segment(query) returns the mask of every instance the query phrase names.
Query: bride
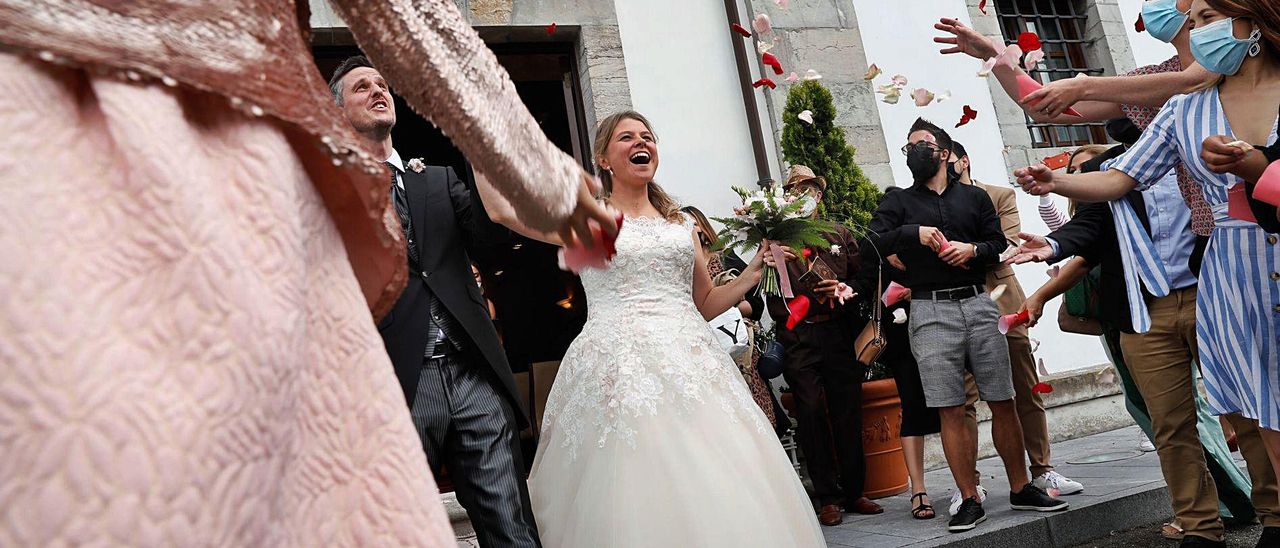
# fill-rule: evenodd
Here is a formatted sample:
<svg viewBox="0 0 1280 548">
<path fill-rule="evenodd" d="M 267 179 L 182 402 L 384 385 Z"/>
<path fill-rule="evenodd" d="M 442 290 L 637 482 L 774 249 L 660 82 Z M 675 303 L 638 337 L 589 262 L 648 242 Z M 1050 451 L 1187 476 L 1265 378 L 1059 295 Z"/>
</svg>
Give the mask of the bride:
<svg viewBox="0 0 1280 548">
<path fill-rule="evenodd" d="M 566 353 L 547 402 L 542 435 L 529 481 L 533 507 L 544 544 L 550 548 L 681 546 L 718 547 L 801 547 L 826 545 L 806 494 L 779 442 L 728 354 L 718 346 L 706 322 L 738 302 L 761 275 L 763 253 L 758 255 L 735 282 L 714 289 L 688 220 L 683 218 L 676 203 L 652 180 L 658 165 L 657 140 L 647 119 L 629 110 L 601 120 L 594 145 L 595 162 L 602 168 L 603 197 L 627 218 L 617 241 L 617 254 L 608 270 L 585 270 L 581 275 L 588 299 L 588 322 Z M 492 218 L 532 237 L 560 245 L 558 238 L 530 231 L 513 220 L 510 205 L 485 187 L 481 190 Z"/>
</svg>

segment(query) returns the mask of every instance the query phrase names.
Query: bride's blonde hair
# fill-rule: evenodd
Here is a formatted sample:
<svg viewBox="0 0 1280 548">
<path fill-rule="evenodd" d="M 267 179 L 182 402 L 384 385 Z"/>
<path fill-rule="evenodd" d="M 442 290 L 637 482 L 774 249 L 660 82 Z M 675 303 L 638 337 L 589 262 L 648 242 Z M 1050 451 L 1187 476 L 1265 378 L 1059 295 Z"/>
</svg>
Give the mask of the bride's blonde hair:
<svg viewBox="0 0 1280 548">
<path fill-rule="evenodd" d="M 635 120 L 643 124 L 657 143 L 657 137 L 650 122 L 641 113 L 631 110 L 614 113 L 601 120 L 597 125 L 593 148 L 594 164 L 600 169 L 599 174 L 602 184 L 602 191 L 599 197 L 607 203 L 612 192 L 613 186 L 612 174 L 600 164 L 604 156 L 610 142 L 612 135 L 619 123 L 628 119 Z M 679 204 L 655 182 L 649 181 L 647 185 L 647 195 L 652 206 L 669 222 L 679 222 L 683 220 Z"/>
</svg>

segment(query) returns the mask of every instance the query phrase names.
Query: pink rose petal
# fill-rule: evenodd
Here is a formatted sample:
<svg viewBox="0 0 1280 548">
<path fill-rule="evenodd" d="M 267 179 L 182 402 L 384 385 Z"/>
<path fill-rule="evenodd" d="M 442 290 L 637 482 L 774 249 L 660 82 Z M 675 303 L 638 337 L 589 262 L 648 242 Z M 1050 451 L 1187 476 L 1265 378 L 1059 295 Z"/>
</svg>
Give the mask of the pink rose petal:
<svg viewBox="0 0 1280 548">
<path fill-rule="evenodd" d="M 934 100 L 935 96 L 932 92 L 924 88 L 917 88 L 912 92 L 912 96 L 917 107 L 924 107 L 930 104 Z"/>
<path fill-rule="evenodd" d="M 758 34 L 765 34 L 771 31 L 771 19 L 765 14 L 757 14 L 752 23 L 753 27 Z"/>
</svg>

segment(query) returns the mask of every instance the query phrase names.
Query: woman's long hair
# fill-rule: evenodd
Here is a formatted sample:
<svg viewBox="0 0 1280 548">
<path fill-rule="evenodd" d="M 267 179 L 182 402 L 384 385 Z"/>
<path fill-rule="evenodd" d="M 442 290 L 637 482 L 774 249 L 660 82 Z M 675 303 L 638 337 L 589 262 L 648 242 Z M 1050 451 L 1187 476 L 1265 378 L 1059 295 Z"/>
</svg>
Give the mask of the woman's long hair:
<svg viewBox="0 0 1280 548">
<path fill-rule="evenodd" d="M 1215 10 L 1229 17 L 1250 19 L 1262 33 L 1260 43 L 1267 52 L 1273 63 L 1280 62 L 1280 3 L 1275 0 L 1205 0 L 1208 5 Z"/>
<path fill-rule="evenodd" d="M 685 206 L 679 210 L 689 216 L 700 231 L 699 240 L 705 251 L 710 251 L 714 246 L 717 240 L 716 232 L 707 217 L 700 210 L 693 206 Z"/>
<path fill-rule="evenodd" d="M 613 182 L 611 173 L 602 167 L 600 163 L 604 156 L 617 125 L 624 120 L 628 119 L 640 121 L 654 137 L 654 142 L 657 143 L 657 137 L 649 121 L 641 114 L 632 110 L 628 110 L 615 113 L 601 120 L 597 125 L 593 148 L 594 163 L 600 170 L 599 176 L 601 180 L 603 189 L 599 197 L 608 202 L 613 189 Z M 647 194 L 650 202 L 663 218 L 670 222 L 682 222 L 682 217 L 679 204 L 655 182 L 649 181 L 647 185 Z"/>
</svg>

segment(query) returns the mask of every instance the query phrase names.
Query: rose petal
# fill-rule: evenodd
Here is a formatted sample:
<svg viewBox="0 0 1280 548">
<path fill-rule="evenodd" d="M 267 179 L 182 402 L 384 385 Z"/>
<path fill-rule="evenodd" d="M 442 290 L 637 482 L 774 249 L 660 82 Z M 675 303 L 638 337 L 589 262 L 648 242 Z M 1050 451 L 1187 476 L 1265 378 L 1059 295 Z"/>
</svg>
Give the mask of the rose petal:
<svg viewBox="0 0 1280 548">
<path fill-rule="evenodd" d="M 777 57 L 770 53 L 766 52 L 762 54 L 762 62 L 766 65 L 772 67 L 776 75 L 780 75 L 784 72 L 781 64 Z"/>
<path fill-rule="evenodd" d="M 868 68 L 864 74 L 863 79 L 867 81 L 873 80 L 876 77 L 882 73 L 882 71 L 877 65 L 873 63 Z"/>
<path fill-rule="evenodd" d="M 978 5 L 978 9 L 983 15 L 987 15 L 986 7 L 987 3 L 987 0 L 981 0 Z"/>
<path fill-rule="evenodd" d="M 756 16 L 753 21 L 753 28 L 760 34 L 765 34 L 771 31 L 771 22 L 769 18 L 766 14 L 761 13 Z"/>
<path fill-rule="evenodd" d="M 1037 370 L 1040 376 L 1048 376 L 1049 374 L 1045 365 L 1043 358 L 1039 358 L 1037 365 Z"/>
<path fill-rule="evenodd" d="M 1024 67 L 1028 70 L 1034 70 L 1039 63 L 1044 59 L 1045 55 L 1043 49 L 1036 49 L 1026 53 L 1024 60 Z"/>
<path fill-rule="evenodd" d="M 1115 382 L 1116 376 L 1110 367 L 1108 367 L 1101 372 L 1098 376 L 1098 381 L 1104 384 L 1112 384 Z"/>
<path fill-rule="evenodd" d="M 889 104 L 896 104 L 900 98 L 901 90 L 893 84 L 885 84 L 877 88 L 876 93 L 885 95 L 883 96 L 882 101 Z"/>
<path fill-rule="evenodd" d="M 1135 31 L 1140 33 L 1145 31 L 1145 23 L 1141 14 L 1140 13 L 1134 25 Z"/>
<path fill-rule="evenodd" d="M 1032 353 L 1036 352 L 1040 346 L 1041 342 L 1037 339 L 1033 338 L 1029 338 L 1030 348 Z"/>
<path fill-rule="evenodd" d="M 912 92 L 912 96 L 917 107 L 923 107 L 929 105 L 934 100 L 935 96 L 932 92 L 924 88 L 917 88 Z"/>
<path fill-rule="evenodd" d="M 891 80 L 894 86 L 898 87 L 900 89 L 905 88 L 909 80 L 903 75 L 899 74 L 894 76 L 893 76 Z"/>
<path fill-rule="evenodd" d="M 767 52 L 774 47 L 774 43 L 761 40 L 757 40 L 757 48 L 758 52 L 762 54 Z"/>
<path fill-rule="evenodd" d="M 805 110 L 796 115 L 798 119 L 812 125 L 813 121 L 812 112 L 809 110 Z"/>
<path fill-rule="evenodd" d="M 1045 272 L 1051 278 L 1056 278 L 1060 271 L 1060 265 L 1055 265 Z"/>
<path fill-rule="evenodd" d="M 785 80 L 786 82 L 791 83 L 795 82 L 801 79 L 800 78 L 800 77 L 797 73 L 793 72 L 789 74 Z"/>
<path fill-rule="evenodd" d="M 1017 68 L 1025 51 L 1018 44 L 1013 44 L 1004 48 L 1001 54 L 997 57 L 998 63 L 1002 63 L 1011 68 Z"/>
<path fill-rule="evenodd" d="M 1032 392 L 1036 394 L 1047 394 L 1053 392 L 1053 387 L 1046 383 L 1041 382 L 1033 386 Z"/>
<path fill-rule="evenodd" d="M 776 84 L 769 78 L 761 78 L 752 84 L 754 88 L 758 88 L 762 86 L 767 86 L 771 89 L 776 89 Z"/>
<path fill-rule="evenodd" d="M 908 318 L 907 313 L 904 309 L 898 308 L 893 311 L 893 324 L 902 324 L 906 322 Z"/>
<path fill-rule="evenodd" d="M 951 92 L 948 90 L 941 93 L 936 96 L 936 102 L 941 103 L 951 98 Z"/>
<path fill-rule="evenodd" d="M 808 69 L 802 79 L 809 80 L 817 80 L 822 79 L 822 75 L 813 69 Z"/>
<path fill-rule="evenodd" d="M 737 23 L 731 23 L 731 29 L 742 36 L 748 38 L 752 36 L 751 32 L 741 25 Z"/>
<path fill-rule="evenodd" d="M 553 22 L 552 24 L 547 25 L 545 30 L 547 34 L 554 34 L 557 28 L 557 24 Z"/>
<path fill-rule="evenodd" d="M 978 114 L 970 105 L 964 105 L 961 120 L 954 126 L 957 128 L 965 125 L 976 118 Z"/>
<path fill-rule="evenodd" d="M 980 77 L 988 77 L 994 67 L 1000 60 L 1000 56 L 993 56 L 985 61 L 977 74 Z"/>
<path fill-rule="evenodd" d="M 1022 32 L 1017 39 L 1017 45 L 1024 51 L 1028 52 L 1034 50 L 1041 49 L 1042 45 L 1038 35 L 1032 32 Z"/>
</svg>

